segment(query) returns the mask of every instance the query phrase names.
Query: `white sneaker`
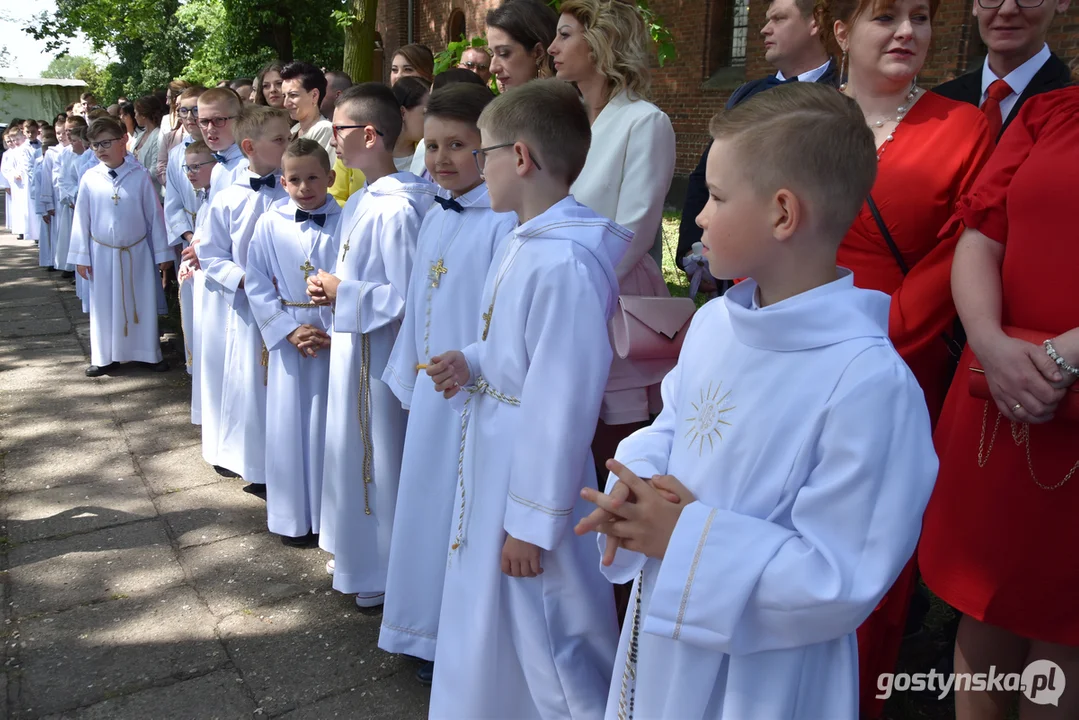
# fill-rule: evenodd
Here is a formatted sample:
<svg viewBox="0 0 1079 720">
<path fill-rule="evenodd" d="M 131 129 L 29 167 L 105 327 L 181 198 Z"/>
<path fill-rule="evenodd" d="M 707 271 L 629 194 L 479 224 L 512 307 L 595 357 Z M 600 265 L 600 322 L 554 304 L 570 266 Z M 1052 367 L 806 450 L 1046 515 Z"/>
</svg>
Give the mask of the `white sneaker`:
<svg viewBox="0 0 1079 720">
<path fill-rule="evenodd" d="M 331 557 L 326 563 L 325 568 L 327 575 L 333 576 L 335 569 L 335 559 Z"/>
</svg>

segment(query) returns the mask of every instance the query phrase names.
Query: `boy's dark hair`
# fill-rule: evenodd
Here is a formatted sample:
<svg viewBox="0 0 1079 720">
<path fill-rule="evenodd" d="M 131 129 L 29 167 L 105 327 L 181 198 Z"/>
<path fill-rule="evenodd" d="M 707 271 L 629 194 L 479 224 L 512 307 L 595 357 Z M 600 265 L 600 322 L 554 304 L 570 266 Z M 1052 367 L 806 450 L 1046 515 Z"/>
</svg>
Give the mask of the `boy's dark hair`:
<svg viewBox="0 0 1079 720">
<path fill-rule="evenodd" d="M 493 93 L 486 86 L 467 83 L 457 83 L 432 92 L 424 116 L 428 118 L 433 117 L 464 122 L 474 126 L 478 123 L 479 118 L 483 111 L 494 99 Z M 474 75 L 471 71 L 464 71 Z"/>
<path fill-rule="evenodd" d="M 299 79 L 305 91 L 318 90 L 318 95 L 314 102 L 317 107 L 325 97 L 327 85 L 325 74 L 317 67 L 309 63 L 303 62 L 291 62 L 284 66 L 280 72 L 282 80 L 292 80 Z"/>
<path fill-rule="evenodd" d="M 748 169 L 746 177 L 757 192 L 770 196 L 781 188 L 787 188 L 809 200 L 810 213 L 819 220 L 822 230 L 838 242 L 844 237 L 868 196 L 875 179 L 878 165 L 874 138 L 856 101 L 818 83 L 791 83 L 774 88 L 715 116 L 709 127 L 714 140 L 728 142 Z"/>
<path fill-rule="evenodd" d="M 287 146 L 284 153 L 282 166 L 284 163 L 284 159 L 291 158 L 310 157 L 315 157 L 326 172 L 328 173 L 333 169 L 328 155 L 324 148 L 317 142 L 308 138 L 301 138 L 297 137 L 290 142 Z"/>
<path fill-rule="evenodd" d="M 406 76 L 398 80 L 392 87 L 392 91 L 402 109 L 410 110 L 420 105 L 422 101 L 430 92 L 431 84 L 422 78 L 411 76 Z"/>
<path fill-rule="evenodd" d="M 541 167 L 561 176 L 571 186 L 582 170 L 590 148 L 591 130 L 587 112 L 576 90 L 571 84 L 553 78 L 532 81 L 499 96 L 484 109 L 477 125 L 489 135 L 492 142 L 522 142 L 527 145 Z"/>
<path fill-rule="evenodd" d="M 114 134 L 118 139 L 127 134 L 126 129 L 119 120 L 110 116 L 96 119 L 90 124 L 86 134 L 87 138 L 92 141 L 104 134 L 109 133 Z"/>
<path fill-rule="evenodd" d="M 80 101 L 85 103 L 88 99 L 95 100 L 96 99 L 92 92 L 87 91 L 80 94 Z"/>
<path fill-rule="evenodd" d="M 184 152 L 186 156 L 196 154 L 206 154 L 213 155 L 213 152 L 203 140 L 196 140 L 187 145 Z"/>
<path fill-rule="evenodd" d="M 554 40 L 558 22 L 558 15 L 545 0 L 504 0 L 499 7 L 488 11 L 485 19 L 487 27 L 495 27 L 503 31 L 530 52 L 539 44 L 543 50 L 543 60 L 540 70 L 540 77 L 550 77 L 554 75 L 553 60 L 545 51 Z"/>
<path fill-rule="evenodd" d="M 233 90 L 238 90 L 239 87 L 246 86 L 253 86 L 253 80 L 250 78 L 246 78 L 242 77 L 240 78 L 236 78 L 231 81 L 230 86 Z"/>
<path fill-rule="evenodd" d="M 33 119 L 27 119 L 23 121 L 24 127 L 28 126 L 36 129 L 40 126 L 37 121 Z"/>
<path fill-rule="evenodd" d="M 370 82 L 355 85 L 343 91 L 337 102 L 336 107 L 343 110 L 355 124 L 370 124 L 381 133 L 384 147 L 387 152 L 392 152 L 401 133 L 403 120 L 401 114 L 401 107 L 392 90 L 382 83 Z"/>
<path fill-rule="evenodd" d="M 486 86 L 482 79 L 474 72 L 465 68 L 450 68 L 435 76 L 432 88 L 435 91 L 452 84 L 461 83 L 475 84 L 485 88 Z"/>
</svg>

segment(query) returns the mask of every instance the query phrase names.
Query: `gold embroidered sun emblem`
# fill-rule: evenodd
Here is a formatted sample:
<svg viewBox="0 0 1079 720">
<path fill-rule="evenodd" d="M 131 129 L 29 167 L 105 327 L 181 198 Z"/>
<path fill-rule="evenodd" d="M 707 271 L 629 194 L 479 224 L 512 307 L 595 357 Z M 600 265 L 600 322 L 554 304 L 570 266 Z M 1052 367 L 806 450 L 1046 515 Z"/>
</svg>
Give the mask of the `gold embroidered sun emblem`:
<svg viewBox="0 0 1079 720">
<path fill-rule="evenodd" d="M 687 418 L 686 422 L 690 425 L 685 437 L 689 439 L 689 449 L 697 443 L 699 454 L 703 454 L 703 445 L 707 439 L 711 452 L 714 448 L 715 439 L 723 440 L 721 426 L 731 426 L 731 423 L 724 419 L 725 415 L 736 408 L 727 404 L 731 394 L 731 390 L 721 395 L 722 382 L 713 391 L 711 383 L 707 390 L 701 389 L 699 403 L 690 403 L 696 413 L 695 416 Z"/>
</svg>

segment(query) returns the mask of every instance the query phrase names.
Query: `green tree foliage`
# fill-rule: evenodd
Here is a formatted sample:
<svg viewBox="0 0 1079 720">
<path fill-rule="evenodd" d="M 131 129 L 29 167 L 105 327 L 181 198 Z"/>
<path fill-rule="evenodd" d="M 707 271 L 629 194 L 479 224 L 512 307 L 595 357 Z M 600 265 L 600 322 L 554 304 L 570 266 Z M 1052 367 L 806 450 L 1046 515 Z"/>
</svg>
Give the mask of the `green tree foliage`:
<svg viewBox="0 0 1079 720">
<path fill-rule="evenodd" d="M 42 77 L 47 78 L 65 79 L 69 78 L 73 79 L 77 77 L 75 73 L 85 64 L 93 65 L 93 61 L 89 58 L 81 56 L 77 56 L 66 54 L 62 54 L 55 57 L 41 74 Z"/>
<path fill-rule="evenodd" d="M 342 69 L 356 82 L 364 82 L 382 79 L 375 77 L 374 67 L 375 29 L 377 6 L 377 0 L 348 0 L 346 9 L 336 11 L 332 17 L 344 33 L 344 53 Z"/>
</svg>

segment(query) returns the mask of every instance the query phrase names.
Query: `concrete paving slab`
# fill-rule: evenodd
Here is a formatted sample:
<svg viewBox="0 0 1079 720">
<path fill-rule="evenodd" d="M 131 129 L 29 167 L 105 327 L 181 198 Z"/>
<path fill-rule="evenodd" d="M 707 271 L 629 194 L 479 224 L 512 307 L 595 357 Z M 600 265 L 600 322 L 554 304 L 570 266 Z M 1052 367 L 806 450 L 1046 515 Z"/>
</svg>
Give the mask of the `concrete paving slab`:
<svg viewBox="0 0 1079 720">
<path fill-rule="evenodd" d="M 161 687 L 152 688 L 121 697 L 110 699 L 79 710 L 73 714 L 73 720 L 191 720 L 234 720 L 238 718 L 251 717 L 257 706 L 245 692 L 242 680 L 236 671 L 231 669 L 217 671 L 204 676 Z"/>
<path fill-rule="evenodd" d="M 127 597 L 136 598 L 159 593 L 162 589 L 182 584 L 185 580 L 183 570 L 177 560 L 164 525 L 159 519 L 154 519 L 55 540 L 42 540 L 17 546 L 8 553 L 8 573 L 11 583 L 11 606 L 19 616 L 64 610 L 75 606 Z"/>
<path fill-rule="evenodd" d="M 73 609 L 59 614 L 18 620 L 20 634 L 21 714 L 33 716 L 67 711 L 157 685 L 196 677 L 226 666 L 228 659 L 214 634 L 214 619 L 191 588 L 175 588 L 143 599 L 122 599 Z"/>
<path fill-rule="evenodd" d="M 227 539 L 214 543 L 181 550 L 180 562 L 212 612 L 219 617 L 246 610 L 251 610 L 315 590 L 324 591 L 331 588 L 331 578 L 325 572 L 325 564 L 330 556 L 317 548 L 303 549 L 283 547 L 276 535 L 263 533 Z"/>
<path fill-rule="evenodd" d="M 420 685 L 413 676 L 418 664 L 406 660 L 401 670 L 375 683 L 351 688 L 345 692 L 296 709 L 280 716 L 280 720 L 327 720 L 338 717 L 344 720 L 422 720 L 428 716 L 429 689 Z"/>
<path fill-rule="evenodd" d="M 10 492 L 28 492 L 73 486 L 106 478 L 135 477 L 135 467 L 126 444 L 118 432 L 113 439 L 105 440 L 85 439 L 61 428 L 66 424 L 61 419 L 40 426 L 46 431 L 39 442 L 24 441 L 17 447 L 7 450 L 4 461 L 6 474 L 3 489 Z"/>
<path fill-rule="evenodd" d="M 136 461 L 153 496 L 168 494 L 200 486 L 222 482 L 229 482 L 231 487 L 235 487 L 236 480 L 228 480 L 217 474 L 213 468 L 203 460 L 200 443 L 150 455 L 136 455 Z"/>
<path fill-rule="evenodd" d="M 345 688 L 364 687 L 403 670 L 408 660 L 379 651 L 376 646 L 381 617 L 365 616 L 356 611 L 352 598 L 327 591 L 311 593 L 265 608 L 231 615 L 219 623 L 219 633 L 258 703 L 272 716 L 309 704 Z"/>
<path fill-rule="evenodd" d="M 156 511 L 141 480 L 131 475 L 116 477 L 108 475 L 93 483 L 55 488 L 31 492 L 11 493 L 5 498 L 7 535 L 9 541 L 17 544 L 34 540 L 83 532 L 157 516 Z"/>
<path fill-rule="evenodd" d="M 157 499 L 158 505 L 176 540 L 181 548 L 204 544 L 242 535 L 266 531 L 265 502 L 242 491 L 243 481 L 236 479 L 229 481 L 197 487 L 162 496 Z"/>
</svg>

